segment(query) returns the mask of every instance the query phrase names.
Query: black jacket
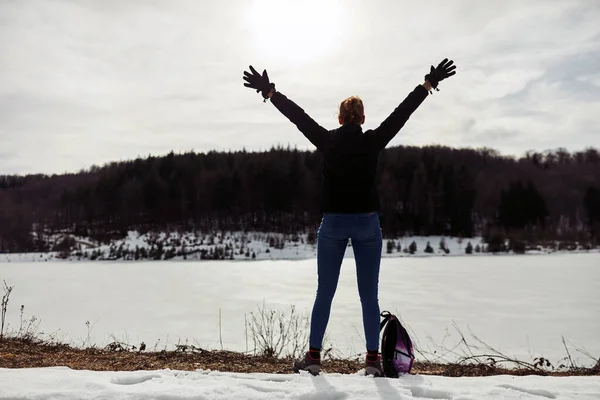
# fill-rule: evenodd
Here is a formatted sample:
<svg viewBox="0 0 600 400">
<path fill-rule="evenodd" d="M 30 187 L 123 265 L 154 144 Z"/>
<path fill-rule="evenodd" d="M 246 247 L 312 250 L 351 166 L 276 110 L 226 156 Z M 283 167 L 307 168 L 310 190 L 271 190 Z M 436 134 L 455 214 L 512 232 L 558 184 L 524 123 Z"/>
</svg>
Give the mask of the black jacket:
<svg viewBox="0 0 600 400">
<path fill-rule="evenodd" d="M 404 125 L 411 115 L 429 94 L 423 85 L 418 85 L 378 128 L 363 132 L 361 126 L 356 124 L 347 124 L 333 130 L 327 130 L 314 121 L 304 110 L 280 92 L 276 92 L 271 98 L 273 105 L 294 124 L 323 155 L 323 189 L 320 212 L 343 213 L 379 212 L 380 206 L 376 188 L 376 173 L 379 154 Z"/>
</svg>

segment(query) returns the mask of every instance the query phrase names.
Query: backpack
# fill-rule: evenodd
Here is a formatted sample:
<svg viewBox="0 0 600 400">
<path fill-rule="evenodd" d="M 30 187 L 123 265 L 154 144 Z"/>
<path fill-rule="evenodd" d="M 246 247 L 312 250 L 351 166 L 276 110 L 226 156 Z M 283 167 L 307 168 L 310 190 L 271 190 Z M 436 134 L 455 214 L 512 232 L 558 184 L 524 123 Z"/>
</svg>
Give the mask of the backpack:
<svg viewBox="0 0 600 400">
<path fill-rule="evenodd" d="M 396 378 L 401 374 L 410 373 L 414 361 L 413 344 L 406 330 L 402 325 L 396 316 L 387 311 L 383 311 L 380 316 L 384 318 L 380 325 L 380 331 L 383 331 L 381 347 L 381 357 L 385 376 Z"/>
</svg>

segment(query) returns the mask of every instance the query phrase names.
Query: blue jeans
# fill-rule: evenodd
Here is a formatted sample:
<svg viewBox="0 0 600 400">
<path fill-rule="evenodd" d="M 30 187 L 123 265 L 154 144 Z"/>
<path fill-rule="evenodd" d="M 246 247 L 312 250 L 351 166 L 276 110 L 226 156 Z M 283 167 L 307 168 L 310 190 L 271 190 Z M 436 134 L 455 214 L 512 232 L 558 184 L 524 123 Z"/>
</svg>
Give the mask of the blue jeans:
<svg viewBox="0 0 600 400">
<path fill-rule="evenodd" d="M 379 350 L 379 335 L 380 313 L 378 298 L 378 285 L 382 246 L 382 235 L 378 213 L 343 214 L 324 213 L 318 233 L 317 252 L 318 276 L 318 285 L 316 297 L 312 312 L 310 336 L 310 347 L 321 349 L 324 335 L 329 319 L 332 301 L 337 287 L 342 262 L 349 238 L 351 239 L 356 265 L 358 290 L 361 302 L 363 321 L 367 350 Z"/>
</svg>

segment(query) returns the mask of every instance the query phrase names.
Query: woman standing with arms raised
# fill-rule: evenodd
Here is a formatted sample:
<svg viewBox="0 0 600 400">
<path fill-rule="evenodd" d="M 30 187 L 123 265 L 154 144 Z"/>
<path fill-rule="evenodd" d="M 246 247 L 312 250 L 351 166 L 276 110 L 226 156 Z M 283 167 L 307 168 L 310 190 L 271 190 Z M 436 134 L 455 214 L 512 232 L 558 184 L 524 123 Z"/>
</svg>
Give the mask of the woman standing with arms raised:
<svg viewBox="0 0 600 400">
<path fill-rule="evenodd" d="M 376 129 L 363 131 L 362 126 L 365 120 L 363 103 L 359 97 L 353 96 L 342 101 L 339 107 L 338 121 L 341 126 L 333 130 L 324 129 L 308 115 L 298 105 L 276 90 L 266 71 L 261 75 L 250 65 L 250 72 L 244 71 L 245 86 L 260 92 L 265 100 L 270 99 L 274 106 L 298 128 L 323 156 L 323 189 L 321 205 L 323 216 L 318 232 L 317 249 L 318 289 L 312 312 L 309 349 L 304 358 L 293 363 L 294 372 L 305 370 L 315 375 L 320 372 L 320 353 L 324 335 L 329 319 L 332 301 L 336 290 L 343 258 L 349 238 L 352 242 L 356 264 L 358 289 L 361 302 L 367 353 L 365 368 L 367 375 L 383 376 L 379 354 L 379 334 L 380 312 L 378 301 L 378 285 L 382 246 L 382 236 L 378 213 L 380 205 L 376 187 L 376 172 L 379 153 L 399 131 L 432 90 L 437 88 L 439 82 L 455 74 L 456 66 L 445 58 L 435 69 L 432 65 L 423 84 L 418 85 Z"/>
</svg>

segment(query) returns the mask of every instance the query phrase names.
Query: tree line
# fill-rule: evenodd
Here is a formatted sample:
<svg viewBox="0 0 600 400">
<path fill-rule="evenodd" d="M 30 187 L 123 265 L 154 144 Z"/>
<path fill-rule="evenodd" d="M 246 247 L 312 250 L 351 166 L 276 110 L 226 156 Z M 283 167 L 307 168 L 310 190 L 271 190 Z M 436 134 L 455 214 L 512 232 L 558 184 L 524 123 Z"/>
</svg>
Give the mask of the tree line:
<svg viewBox="0 0 600 400">
<path fill-rule="evenodd" d="M 319 205 L 322 160 L 319 152 L 277 147 L 265 152 L 221 152 L 170 154 L 112 163 L 71 174 L 54 175 L 0 176 L 0 252 L 48 251 L 47 237 L 55 232 L 68 232 L 105 241 L 124 236 L 128 230 L 186 230 L 211 231 L 236 230 L 287 233 L 314 232 L 320 222 Z M 400 146 L 387 149 L 381 152 L 377 185 L 381 200 L 381 220 L 384 237 L 396 237 L 407 235 L 442 235 L 468 237 L 490 234 L 518 235 L 541 239 L 597 240 L 600 234 L 600 153 L 595 147 L 572 153 L 562 149 L 544 152 L 530 152 L 519 158 L 502 155 L 492 149 L 458 149 L 441 146 L 412 147 Z"/>
</svg>

